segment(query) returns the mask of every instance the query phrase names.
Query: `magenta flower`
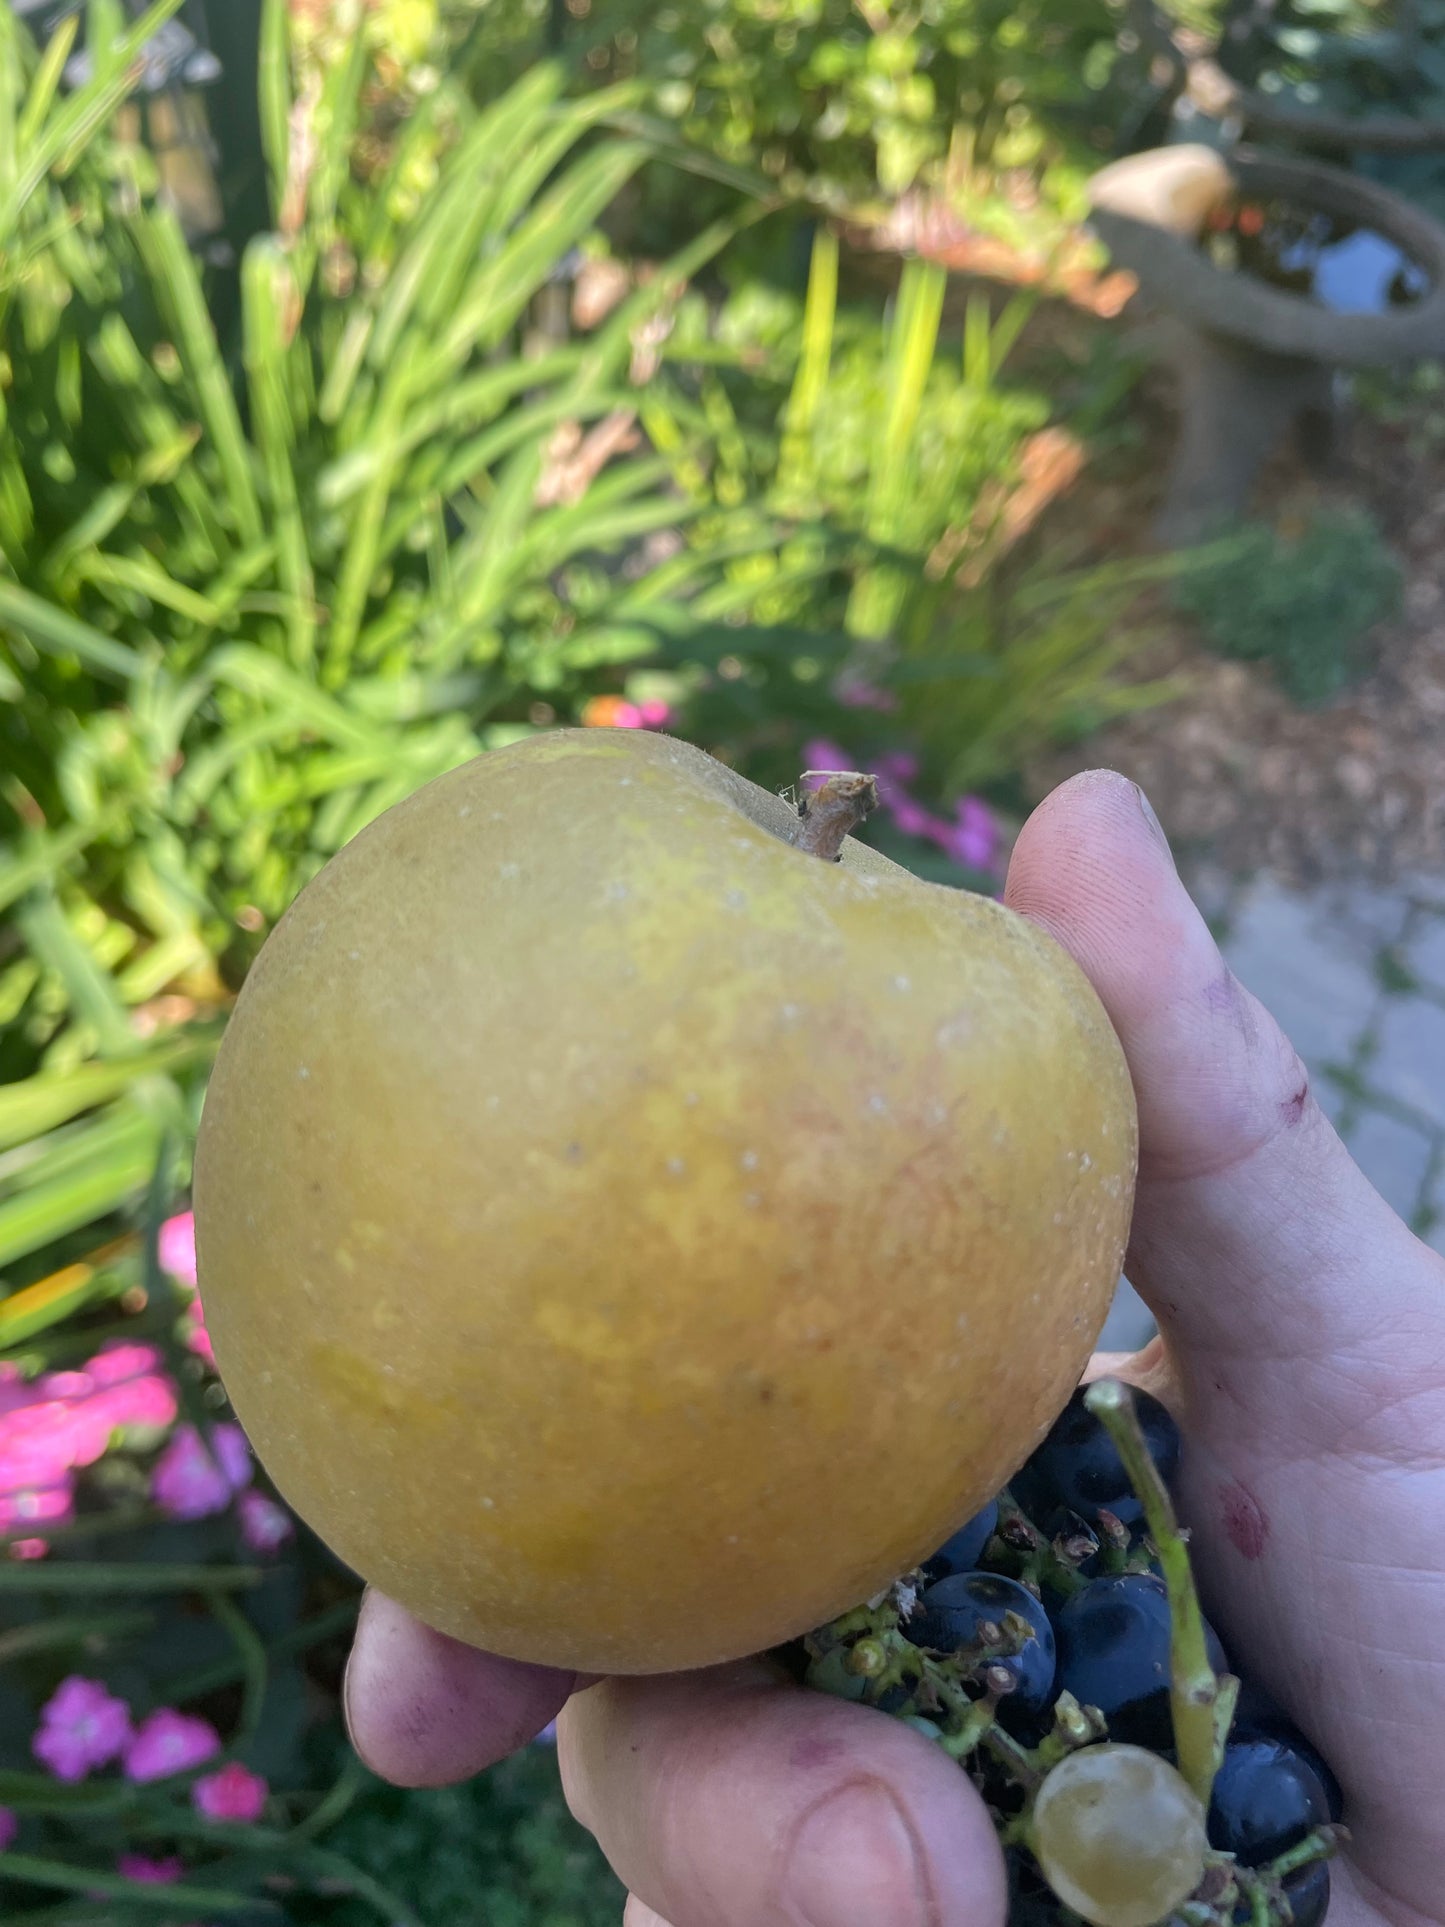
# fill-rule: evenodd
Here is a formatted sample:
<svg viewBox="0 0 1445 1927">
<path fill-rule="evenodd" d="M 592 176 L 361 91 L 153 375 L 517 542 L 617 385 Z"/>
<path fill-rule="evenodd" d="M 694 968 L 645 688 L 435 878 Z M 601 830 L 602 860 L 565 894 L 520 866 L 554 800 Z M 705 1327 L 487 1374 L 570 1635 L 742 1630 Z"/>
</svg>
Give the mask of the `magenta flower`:
<svg viewBox="0 0 1445 1927">
<path fill-rule="evenodd" d="M 124 1701 L 110 1694 L 101 1682 L 72 1675 L 63 1681 L 42 1709 L 39 1726 L 32 1742 L 32 1751 L 57 1779 L 71 1783 L 85 1779 L 91 1770 L 115 1759 L 133 1739 L 129 1710 Z"/>
<path fill-rule="evenodd" d="M 160 1709 L 149 1716 L 136 1731 L 125 1754 L 123 1765 L 125 1776 L 133 1782 L 144 1783 L 186 1771 L 214 1757 L 221 1747 L 220 1736 L 207 1720 L 196 1716 L 188 1716 L 171 1709 Z"/>
<path fill-rule="evenodd" d="M 915 780 L 919 772 L 919 759 L 909 752 L 888 752 L 873 759 L 869 766 L 885 785 L 890 784 L 904 785 Z"/>
<path fill-rule="evenodd" d="M 197 1269 L 194 1213 L 189 1211 L 170 1218 L 161 1226 L 158 1243 L 158 1259 L 161 1269 L 194 1288 L 197 1282 Z"/>
<path fill-rule="evenodd" d="M 12 1844 L 18 1833 L 18 1820 L 13 1811 L 6 1807 L 0 1807 L 0 1854 L 4 1853 Z"/>
<path fill-rule="evenodd" d="M 211 1440 L 214 1456 L 193 1425 L 179 1426 L 151 1471 L 151 1494 L 156 1504 L 172 1518 L 191 1521 L 224 1511 L 234 1495 L 249 1483 L 253 1471 L 249 1446 L 239 1425 L 221 1424 L 212 1429 Z"/>
<path fill-rule="evenodd" d="M 74 1482 L 68 1474 L 63 1474 L 44 1484 L 34 1479 L 22 1478 L 14 1485 L 4 1464 L 0 1462 L 0 1533 L 7 1535 L 37 1527 L 53 1528 L 69 1523 L 74 1515 Z M 39 1557 L 48 1547 L 48 1541 L 30 1535 L 11 1544 L 12 1557 Z"/>
<path fill-rule="evenodd" d="M 43 1395 L 36 1382 L 27 1379 L 16 1364 L 0 1361 L 0 1420 L 14 1410 L 21 1409 L 38 1401 Z"/>
<path fill-rule="evenodd" d="M 855 766 L 846 751 L 828 739 L 815 739 L 806 743 L 803 748 L 805 767 L 812 772 L 824 772 L 847 771 Z M 815 783 L 809 787 L 818 787 Z"/>
<path fill-rule="evenodd" d="M 295 1527 L 293 1518 L 285 1508 L 257 1490 L 246 1490 L 241 1493 L 237 1503 L 242 1539 L 251 1550 L 265 1554 L 273 1553 L 294 1537 Z"/>
<path fill-rule="evenodd" d="M 835 683 L 833 692 L 837 700 L 846 707 L 871 710 L 880 713 L 890 713 L 898 708 L 897 697 L 890 692 L 859 678 L 842 677 Z"/>
<path fill-rule="evenodd" d="M 999 840 L 998 828 L 992 812 L 978 797 L 966 796 L 960 800 L 947 847 L 956 860 L 969 867 L 983 871 L 991 869 L 997 859 Z"/>
<path fill-rule="evenodd" d="M 92 1463 L 102 1455 L 116 1433 L 135 1428 L 163 1430 L 174 1421 L 179 1407 L 175 1385 L 161 1369 L 161 1355 L 153 1346 L 120 1342 L 107 1347 L 90 1360 L 79 1377 L 87 1381 L 83 1389 L 77 1387 L 72 1430 L 78 1466 Z"/>
<path fill-rule="evenodd" d="M 116 1871 L 127 1879 L 148 1884 L 168 1885 L 181 1881 L 184 1871 L 183 1862 L 177 1857 L 155 1860 L 139 1854 L 125 1854 L 118 1857 Z"/>
<path fill-rule="evenodd" d="M 182 1323 L 181 1333 L 183 1344 L 212 1371 L 216 1370 L 216 1361 L 201 1299 L 197 1295 L 193 1300 Z"/>
<path fill-rule="evenodd" d="M 238 1762 L 232 1761 L 214 1772 L 201 1777 L 191 1787 L 191 1803 L 207 1818 L 218 1821 L 252 1822 L 259 1818 L 264 1808 L 269 1789 L 265 1779 L 251 1772 Z"/>
</svg>

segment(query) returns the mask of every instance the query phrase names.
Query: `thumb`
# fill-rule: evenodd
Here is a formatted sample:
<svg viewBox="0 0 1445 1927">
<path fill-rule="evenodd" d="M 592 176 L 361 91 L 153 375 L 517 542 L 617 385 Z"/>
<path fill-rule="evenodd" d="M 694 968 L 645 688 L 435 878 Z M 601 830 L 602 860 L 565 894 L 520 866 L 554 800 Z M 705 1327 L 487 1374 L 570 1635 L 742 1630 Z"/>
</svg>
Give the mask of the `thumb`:
<svg viewBox="0 0 1445 1927">
<path fill-rule="evenodd" d="M 1419 1334 L 1439 1329 L 1443 1266 L 1415 1240 L 1364 1179 L 1312 1097 L 1304 1066 L 1269 1015 L 1235 979 L 1179 879 L 1164 835 L 1137 786 L 1110 772 L 1088 772 L 1063 785 L 1038 808 L 1019 836 L 1005 898 L 1069 949 L 1093 983 L 1124 1045 L 1141 1116 L 1139 1181 L 1128 1273 L 1155 1315 L 1188 1391 L 1208 1360 L 1212 1392 L 1233 1391 L 1251 1402 L 1262 1378 L 1271 1406 L 1299 1438 L 1341 1418 L 1340 1396 L 1397 1371 L 1408 1349 L 1413 1372 L 1420 1368 Z M 1361 1369 L 1347 1377 L 1338 1370 L 1342 1356 Z M 1298 1411 L 1279 1411 L 1292 1395 Z"/>
</svg>

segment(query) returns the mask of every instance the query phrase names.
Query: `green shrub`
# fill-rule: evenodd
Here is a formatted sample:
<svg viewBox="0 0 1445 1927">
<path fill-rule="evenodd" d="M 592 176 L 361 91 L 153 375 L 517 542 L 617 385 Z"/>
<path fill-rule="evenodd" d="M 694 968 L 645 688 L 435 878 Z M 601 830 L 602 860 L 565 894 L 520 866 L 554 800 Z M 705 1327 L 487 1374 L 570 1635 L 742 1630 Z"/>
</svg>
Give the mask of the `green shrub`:
<svg viewBox="0 0 1445 1927">
<path fill-rule="evenodd" d="M 1403 585 L 1402 571 L 1372 517 L 1359 509 L 1317 513 L 1298 535 L 1280 535 L 1265 525 L 1253 524 L 1181 576 L 1176 591 L 1180 606 L 1197 620 L 1212 646 L 1228 657 L 1270 663 L 1285 690 L 1299 703 L 1322 703 L 1337 694 L 1368 667 L 1364 644 L 1371 629 L 1398 609 Z"/>
<path fill-rule="evenodd" d="M 468 1785 L 419 1794 L 371 1782 L 333 1835 L 333 1845 L 395 1892 L 415 1896 L 416 1910 L 425 1927 L 617 1927 L 626 1896 L 596 1847 L 566 1812 L 551 1751 L 540 1746 L 516 1756 Z M 355 1901 L 320 1917 L 334 1927 L 370 1927 L 375 1915 Z"/>
</svg>

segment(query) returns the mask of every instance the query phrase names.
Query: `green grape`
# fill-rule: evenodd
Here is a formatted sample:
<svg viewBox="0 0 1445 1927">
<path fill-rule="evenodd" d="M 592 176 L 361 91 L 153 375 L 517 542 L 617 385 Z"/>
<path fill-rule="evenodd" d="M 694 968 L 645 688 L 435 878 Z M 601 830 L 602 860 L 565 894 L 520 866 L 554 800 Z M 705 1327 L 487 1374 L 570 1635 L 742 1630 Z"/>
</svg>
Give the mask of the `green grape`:
<svg viewBox="0 0 1445 1927">
<path fill-rule="evenodd" d="M 848 1670 L 844 1648 L 835 1648 L 824 1656 L 811 1661 L 804 1680 L 810 1688 L 852 1701 L 861 1701 L 867 1689 L 867 1679 Z"/>
<path fill-rule="evenodd" d="M 1106 1743 L 1071 1754 L 1050 1772 L 1038 1795 L 1033 1814 L 1034 1851 L 1045 1876 L 1059 1898 L 1094 1927 L 1151 1927 L 1187 1899 L 1201 1880 L 1207 1847 L 1204 1811 L 1180 1774 L 1162 1758 L 1139 1747 Z"/>
</svg>

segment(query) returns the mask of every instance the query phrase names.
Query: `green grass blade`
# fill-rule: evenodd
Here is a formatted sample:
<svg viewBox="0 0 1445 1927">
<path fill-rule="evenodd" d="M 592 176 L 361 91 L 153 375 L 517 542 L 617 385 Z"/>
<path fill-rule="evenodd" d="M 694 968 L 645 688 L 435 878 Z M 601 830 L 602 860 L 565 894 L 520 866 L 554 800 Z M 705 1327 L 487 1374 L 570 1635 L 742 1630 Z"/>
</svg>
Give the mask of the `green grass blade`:
<svg viewBox="0 0 1445 1927">
<path fill-rule="evenodd" d="M 80 24 L 78 15 L 72 15 L 58 22 L 46 46 L 16 128 L 16 141 L 22 152 L 37 138 L 54 101 L 63 70 L 73 48 Z"/>
<path fill-rule="evenodd" d="M 113 680 L 127 681 L 140 667 L 140 657 L 133 649 L 104 635 L 86 623 L 13 582 L 0 578 L 0 621 L 23 633 L 38 650 L 57 657 L 74 656 L 94 674 Z"/>
<path fill-rule="evenodd" d="M 53 1145 L 38 1147 L 23 1173 L 23 1183 L 0 1203 L 0 1266 L 7 1265 L 120 1208 L 144 1188 L 151 1175 L 161 1134 L 159 1125 L 128 1100 L 76 1133 Z M 0 1164 L 0 1170 L 12 1164 L 18 1154 L 11 1151 Z"/>
<path fill-rule="evenodd" d="M 61 979 L 73 1014 L 93 1028 L 103 1052 L 114 1057 L 135 1054 L 141 1042 L 130 1024 L 125 1007 L 108 972 L 98 963 L 91 950 L 73 930 L 53 893 L 40 893 L 22 907 L 16 919 L 32 956 Z"/>
<path fill-rule="evenodd" d="M 263 151 L 270 187 L 270 202 L 273 222 L 279 224 L 289 171 L 290 125 L 292 106 L 289 41 L 289 20 L 287 0 L 263 0 L 258 51 L 260 121 Z"/>
<path fill-rule="evenodd" d="M 111 822 L 107 821 L 73 823 L 36 841 L 38 846 L 27 851 L 24 856 L 0 858 L 0 913 L 7 909 L 36 886 L 53 880 L 66 865 L 92 842 L 108 832 Z"/>
<path fill-rule="evenodd" d="M 778 475 L 779 489 L 786 497 L 811 484 L 813 466 L 811 446 L 814 423 L 827 389 L 832 357 L 837 303 L 839 251 L 838 238 L 831 228 L 819 227 L 814 238 L 803 314 L 801 348 L 793 387 L 784 413 Z"/>
<path fill-rule="evenodd" d="M 519 224 L 507 247 L 479 268 L 436 348 L 422 358 L 415 387 L 421 391 L 449 378 L 476 349 L 494 345 L 517 320 L 556 262 L 580 239 L 646 161 L 650 151 L 643 143 L 619 142 L 612 146 L 593 149 L 572 165 Z"/>
<path fill-rule="evenodd" d="M 117 1061 L 96 1061 L 62 1072 L 44 1072 L 0 1089 L 0 1149 L 6 1149 L 46 1134 L 88 1110 L 118 1097 L 141 1075 L 173 1073 L 205 1062 L 215 1049 L 215 1039 L 211 1034 L 188 1034 L 137 1050 L 135 1054 Z"/>
<path fill-rule="evenodd" d="M 169 208 L 155 207 L 131 224 L 151 273 L 158 301 L 175 336 L 175 344 L 191 383 L 210 442 L 225 477 L 228 501 L 237 531 L 246 543 L 260 542 L 265 530 L 252 467 L 252 458 L 205 299 L 197 265 L 176 215 Z"/>
<path fill-rule="evenodd" d="M 260 1584 L 266 1575 L 257 1567 L 227 1565 L 56 1561 L 39 1564 L 0 1564 L 0 1596 L 43 1597 L 53 1594 L 104 1595 L 108 1593 L 139 1596 L 197 1591 L 223 1593 L 248 1590 Z"/>
<path fill-rule="evenodd" d="M 16 109 L 24 78 L 26 63 L 22 58 L 22 32 L 9 4 L 0 5 L 0 204 L 8 204 L 15 185 L 18 162 Z"/>
<path fill-rule="evenodd" d="M 116 43 L 113 60 L 98 64 L 92 79 L 72 94 L 37 137 L 0 209 L 0 241 L 8 241 L 27 202 L 54 167 L 65 174 L 80 151 L 130 91 L 136 77 L 132 63 L 137 53 L 167 19 L 176 13 L 184 0 L 157 0 Z"/>
<path fill-rule="evenodd" d="M 215 604 L 174 578 L 155 560 L 143 552 L 128 557 L 97 550 L 83 557 L 73 570 L 76 576 L 99 586 L 131 591 L 175 613 L 207 632 L 221 625 L 224 614 Z"/>
<path fill-rule="evenodd" d="M 243 265 L 243 318 L 244 356 L 251 398 L 252 418 L 264 468 L 276 534 L 278 566 L 283 589 L 292 601 L 287 633 L 290 661 L 301 669 L 314 657 L 316 624 L 315 581 L 293 465 L 299 438 L 285 375 L 285 316 L 300 299 L 285 251 L 273 238 L 263 236 L 248 247 Z"/>
<path fill-rule="evenodd" d="M 29 1343 L 40 1334 L 98 1304 L 120 1295 L 126 1285 L 117 1275 L 77 1263 L 37 1283 L 17 1291 L 0 1303 L 0 1350 L 7 1351 Z"/>
<path fill-rule="evenodd" d="M 229 1889 L 179 1883 L 165 1886 L 134 1881 L 98 1867 L 83 1867 L 9 1851 L 0 1862 L 0 1876 L 34 1885 L 119 1901 L 127 1900 L 157 1915 L 173 1915 L 203 1910 L 227 1912 L 256 1908 L 256 1895 Z"/>
</svg>

